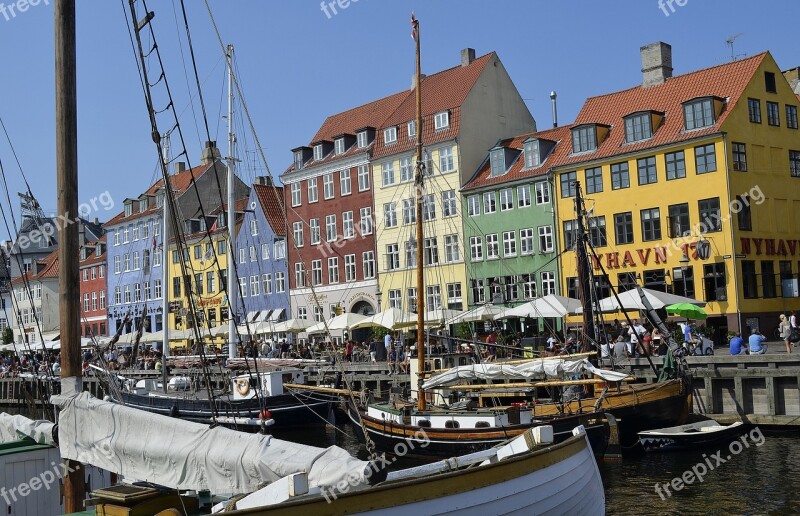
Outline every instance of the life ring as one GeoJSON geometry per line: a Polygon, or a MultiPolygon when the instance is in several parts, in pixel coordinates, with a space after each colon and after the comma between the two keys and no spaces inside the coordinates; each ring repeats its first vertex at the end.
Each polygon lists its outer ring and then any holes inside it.
{"type": "Polygon", "coordinates": [[[240,395],[244,396],[248,394],[250,389],[250,384],[249,379],[239,379],[235,381],[237,391],[240,395]]]}
{"type": "Polygon", "coordinates": [[[267,420],[272,418],[270,411],[265,409],[265,410],[259,413],[258,418],[260,420],[267,420]]]}

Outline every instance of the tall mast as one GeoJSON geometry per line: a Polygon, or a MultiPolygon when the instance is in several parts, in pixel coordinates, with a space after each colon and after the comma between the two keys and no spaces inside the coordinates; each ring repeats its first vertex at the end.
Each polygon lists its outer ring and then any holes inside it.
{"type": "Polygon", "coordinates": [[[227,47],[228,81],[228,147],[227,170],[227,202],[228,206],[227,215],[228,238],[227,275],[227,290],[229,310],[229,337],[228,354],[229,358],[236,358],[238,349],[238,341],[235,316],[236,312],[236,284],[233,263],[235,256],[234,244],[235,230],[234,179],[235,170],[234,153],[235,137],[233,131],[233,91],[232,87],[233,79],[233,73],[232,64],[234,48],[230,43],[227,47]]]}
{"type": "MultiPolygon", "coordinates": [[[[76,25],[75,0],[56,0],[54,10],[56,100],[56,146],[58,213],[71,221],[78,220],[77,104],[76,83],[76,25]]],[[[59,286],[59,309],[61,344],[61,390],[64,395],[76,394],[82,392],[82,373],[79,323],[80,319],[79,250],[78,224],[60,224],[58,230],[59,286]]],[[[82,512],[85,493],[84,473],[79,463],[66,459],[64,468],[68,473],[64,479],[65,513],[82,512]]]]}
{"type": "MultiPolygon", "coordinates": [[[[162,301],[162,329],[163,333],[162,348],[162,388],[165,393],[167,392],[167,359],[169,356],[169,345],[170,341],[169,328],[169,307],[170,307],[168,295],[169,290],[169,275],[168,264],[170,263],[168,255],[170,234],[170,214],[171,182],[168,174],[164,186],[164,200],[162,206],[163,218],[162,241],[161,249],[162,255],[161,259],[162,301]]],[[[162,158],[164,170],[167,170],[167,166],[170,160],[170,133],[166,133],[163,138],[162,158]]],[[[159,252],[156,248],[155,252],[159,252]]]]}
{"type": "Polygon", "coordinates": [[[578,235],[576,241],[576,249],[578,270],[579,294],[583,307],[584,340],[582,339],[581,351],[585,351],[589,349],[589,343],[586,338],[593,340],[596,339],[594,323],[594,315],[591,291],[592,274],[586,247],[588,237],[586,232],[586,228],[584,222],[585,211],[583,205],[580,182],[576,180],[575,185],[575,207],[577,219],[578,235]]]}
{"type": "Polygon", "coordinates": [[[423,213],[424,191],[424,166],[422,154],[423,148],[422,125],[421,90],[421,67],[419,22],[412,13],[413,36],[416,46],[416,143],[416,175],[415,179],[416,201],[417,279],[417,328],[418,378],[418,409],[421,411],[426,409],[425,393],[422,387],[424,380],[425,349],[424,328],[425,304],[423,254],[423,213]]]}

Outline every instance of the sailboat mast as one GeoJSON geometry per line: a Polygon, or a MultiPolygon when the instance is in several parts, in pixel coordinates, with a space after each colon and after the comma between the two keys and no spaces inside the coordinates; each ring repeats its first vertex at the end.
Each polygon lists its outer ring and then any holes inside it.
{"type": "Polygon", "coordinates": [[[596,339],[594,320],[594,314],[591,290],[592,274],[586,247],[588,237],[586,231],[584,220],[585,213],[582,199],[580,181],[575,181],[575,206],[577,221],[578,235],[576,241],[576,248],[578,271],[579,294],[583,307],[584,338],[582,340],[581,351],[587,351],[590,346],[588,339],[592,340],[596,339]]]}
{"type": "Polygon", "coordinates": [[[417,329],[418,379],[418,410],[426,410],[425,394],[422,386],[424,381],[425,349],[424,327],[425,305],[423,249],[423,213],[424,191],[424,175],[422,127],[421,88],[421,67],[419,22],[412,13],[412,22],[416,51],[416,73],[415,77],[416,93],[416,166],[415,188],[416,192],[417,274],[417,329]]]}
{"type": "MultiPolygon", "coordinates": [[[[164,185],[164,200],[162,206],[163,219],[162,240],[161,274],[162,287],[161,291],[162,295],[162,329],[163,333],[162,348],[162,389],[166,393],[168,388],[167,371],[167,359],[169,356],[169,345],[170,341],[169,328],[169,304],[168,291],[169,285],[168,254],[170,234],[170,213],[171,183],[167,175],[164,185]]],[[[166,133],[163,138],[163,152],[162,159],[165,171],[170,159],[170,142],[169,144],[170,133],[166,133]]],[[[158,248],[153,251],[158,253],[158,248]]]]}
{"type": "MultiPolygon", "coordinates": [[[[76,23],[75,0],[57,0],[54,7],[56,106],[56,147],[58,214],[70,221],[78,221],[77,107],[76,78],[76,23]]],[[[82,392],[82,370],[79,323],[80,319],[79,250],[79,232],[77,224],[60,224],[58,230],[59,286],[59,309],[61,344],[61,393],[68,395],[82,392]]],[[[83,510],[83,500],[85,496],[84,472],[78,463],[66,459],[65,463],[67,475],[64,479],[64,513],[71,513],[83,510]]]]}
{"type": "Polygon", "coordinates": [[[235,170],[234,153],[235,137],[233,131],[233,91],[232,87],[233,79],[233,70],[232,66],[234,47],[230,43],[227,47],[228,81],[228,147],[227,170],[227,202],[228,206],[227,215],[228,237],[227,278],[228,314],[229,318],[228,357],[233,358],[237,357],[238,345],[235,316],[236,312],[236,280],[233,265],[233,261],[235,257],[234,241],[235,235],[234,177],[235,170]]]}

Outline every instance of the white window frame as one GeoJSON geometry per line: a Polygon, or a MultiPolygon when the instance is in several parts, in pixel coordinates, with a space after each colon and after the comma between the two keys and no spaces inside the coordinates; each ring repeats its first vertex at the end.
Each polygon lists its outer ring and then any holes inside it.
{"type": "Polygon", "coordinates": [[[416,137],[416,120],[413,120],[408,122],[407,126],[408,138],[412,138],[416,137]]]}
{"type": "Polygon", "coordinates": [[[358,178],[359,192],[366,191],[370,190],[370,173],[368,165],[360,165],[358,168],[358,178]]]}
{"type": "Polygon", "coordinates": [[[270,247],[268,243],[262,243],[261,246],[261,259],[265,261],[270,259],[270,247]]]}
{"type": "Polygon", "coordinates": [[[338,284],[340,280],[338,261],[338,257],[328,257],[328,284],[338,284]]]}
{"type": "Polygon", "coordinates": [[[542,271],[541,274],[541,295],[543,296],[556,293],[556,282],[555,273],[551,271],[542,271]]]}
{"type": "Polygon", "coordinates": [[[482,195],[478,194],[467,196],[468,215],[471,217],[475,217],[481,215],[481,196],[482,195]]]}
{"type": "Polygon", "coordinates": [[[452,217],[458,214],[457,200],[457,196],[455,190],[451,190],[442,192],[442,207],[443,217],[452,217]]]}
{"type": "Polygon", "coordinates": [[[309,220],[310,236],[310,245],[317,245],[321,243],[321,236],[320,223],[319,218],[313,218],[309,220]]]}
{"type": "Polygon", "coordinates": [[[256,219],[251,219],[250,222],[250,232],[251,236],[258,236],[258,223],[256,219]]]}
{"type": "Polygon", "coordinates": [[[318,186],[317,177],[307,179],[307,191],[308,203],[314,203],[318,202],[318,186]]]}
{"type": "Polygon", "coordinates": [[[470,237],[470,257],[472,262],[478,262],[483,260],[484,253],[483,252],[483,237],[479,236],[470,237]]]}
{"type": "Polygon", "coordinates": [[[312,286],[318,286],[322,285],[322,262],[321,258],[316,260],[312,260],[312,286]]]}
{"type": "Polygon", "coordinates": [[[497,212],[497,199],[494,191],[489,192],[484,192],[483,196],[484,214],[489,214],[497,212]]]}
{"type": "Polygon", "coordinates": [[[504,231],[502,237],[503,235],[503,257],[517,257],[517,252],[516,231],[504,231]]]}
{"type": "Polygon", "coordinates": [[[333,199],[335,194],[333,172],[323,175],[323,188],[324,200],[333,199]]]}
{"type": "Polygon", "coordinates": [[[375,277],[375,259],[373,251],[367,251],[362,253],[362,265],[363,269],[364,279],[370,279],[375,277]]]}
{"type": "Polygon", "coordinates": [[[454,263],[460,261],[459,243],[457,234],[453,234],[449,235],[445,235],[445,263],[454,263]]]}
{"type": "Polygon", "coordinates": [[[396,202],[384,203],[384,224],[385,228],[392,228],[397,227],[398,223],[397,219],[396,202]]]}
{"type": "Polygon", "coordinates": [[[357,277],[356,262],[356,254],[349,254],[345,256],[344,265],[345,263],[345,282],[351,282],[356,281],[357,277]]]}
{"type": "Polygon", "coordinates": [[[344,138],[338,138],[334,140],[335,149],[335,153],[338,155],[344,154],[345,150],[345,143],[344,138]]]}
{"type": "Polygon", "coordinates": [[[337,239],[337,223],[335,214],[326,215],[326,242],[332,242],[337,239]]]}
{"type": "Polygon", "coordinates": [[[285,276],[285,272],[275,272],[275,293],[283,293],[286,291],[285,276]]]}
{"type": "Polygon", "coordinates": [[[382,186],[384,187],[391,186],[395,184],[394,166],[394,161],[389,161],[381,164],[382,186]]]}
{"type": "Polygon", "coordinates": [[[304,240],[303,221],[298,221],[293,223],[293,235],[296,247],[304,247],[304,240]]]}
{"type": "Polygon", "coordinates": [[[529,184],[525,185],[521,185],[517,187],[517,208],[523,208],[530,207],[532,203],[531,194],[531,189],[529,184]]]}
{"type": "Polygon", "coordinates": [[[301,196],[302,196],[301,191],[301,185],[299,182],[291,183],[290,190],[291,188],[291,198],[292,206],[295,207],[300,206],[302,201],[301,196]]]}
{"type": "Polygon", "coordinates": [[[401,157],[400,160],[400,183],[410,182],[414,180],[414,168],[413,163],[411,157],[401,157]]]}
{"type": "Polygon", "coordinates": [[[511,211],[514,207],[514,203],[513,188],[505,188],[500,191],[500,211],[511,211]]]}
{"type": "Polygon", "coordinates": [[[550,185],[548,181],[542,181],[535,183],[535,189],[536,205],[543,205],[550,204],[551,200],[551,196],[550,185]]]}
{"type": "Polygon", "coordinates": [[[548,253],[554,251],[554,240],[552,226],[547,225],[543,226],[539,226],[537,231],[539,239],[539,248],[541,253],[548,253]],[[550,244],[548,245],[542,245],[543,241],[550,244]]]}
{"type": "Polygon", "coordinates": [[[313,146],[313,156],[315,161],[319,161],[323,159],[323,146],[322,144],[318,144],[313,146]]]}
{"type": "Polygon", "coordinates": [[[355,231],[354,218],[353,211],[347,211],[342,214],[343,228],[343,238],[348,239],[355,238],[355,231]]]}
{"type": "Polygon", "coordinates": [[[455,171],[455,161],[454,157],[453,146],[446,146],[439,149],[439,172],[443,174],[455,171]]]}
{"type": "Polygon", "coordinates": [[[397,127],[390,127],[385,129],[384,130],[384,142],[386,145],[393,144],[397,142],[397,127]]]}
{"type": "Polygon", "coordinates": [[[498,234],[489,234],[485,235],[486,247],[486,254],[487,260],[492,260],[500,258],[500,252],[498,234]]]}
{"type": "Polygon", "coordinates": [[[434,120],[434,124],[435,130],[439,130],[448,128],[450,124],[449,123],[449,111],[442,111],[435,114],[434,120]]]}
{"type": "Polygon", "coordinates": [[[535,253],[535,236],[533,228],[524,228],[519,230],[520,246],[520,255],[531,255],[535,253]]]}
{"type": "Polygon", "coordinates": [[[352,191],[351,184],[351,173],[350,169],[344,169],[340,171],[340,196],[351,195],[352,191]]]}
{"type": "Polygon", "coordinates": [[[371,207],[365,207],[360,209],[360,230],[362,236],[372,234],[373,230],[373,224],[371,211],[371,207]]]}
{"type": "Polygon", "coordinates": [[[364,148],[368,146],[368,134],[366,130],[362,131],[357,132],[357,144],[358,148],[364,148]]]}

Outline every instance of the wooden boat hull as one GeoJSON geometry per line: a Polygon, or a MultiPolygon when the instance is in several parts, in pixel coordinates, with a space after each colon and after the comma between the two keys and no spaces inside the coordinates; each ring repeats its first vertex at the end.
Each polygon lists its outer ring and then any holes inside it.
{"type": "MultiPolygon", "coordinates": [[[[264,404],[275,422],[271,429],[280,429],[304,426],[325,424],[329,417],[335,397],[326,394],[297,392],[297,394],[284,394],[265,398],[264,404]]],[[[121,402],[127,406],[151,412],[196,422],[207,423],[212,421],[213,415],[209,401],[205,399],[185,399],[173,397],[141,395],[123,392],[121,402]]],[[[262,410],[257,399],[231,400],[219,398],[215,399],[217,414],[240,418],[258,418],[262,410]]]]}
{"type": "Polygon", "coordinates": [[[592,448],[598,456],[604,452],[609,435],[607,423],[602,414],[580,414],[538,421],[532,424],[511,425],[499,428],[452,429],[448,428],[426,428],[410,425],[401,425],[390,420],[380,420],[357,410],[353,404],[348,401],[348,415],[360,440],[364,440],[362,424],[379,450],[398,455],[449,457],[487,449],[522,434],[529,428],[541,425],[549,425],[553,427],[555,441],[560,442],[572,436],[572,430],[582,424],[586,430],[592,448]],[[359,411],[361,419],[359,424],[359,411]]]}
{"type": "Polygon", "coordinates": [[[326,492],[323,496],[305,497],[273,507],[261,507],[233,512],[229,514],[304,516],[311,514],[341,514],[395,516],[449,514],[484,516],[488,514],[570,514],[605,515],[605,500],[602,481],[587,438],[582,434],[556,444],[488,465],[440,474],[422,479],[417,478],[395,482],[389,482],[360,491],[341,493],[326,492]]]}
{"type": "MultiPolygon", "coordinates": [[[[639,432],[639,442],[645,452],[665,452],[702,449],[711,448],[725,444],[737,439],[745,432],[745,426],[740,422],[725,426],[720,425],[718,430],[708,431],[682,432],[667,432],[663,430],[674,430],[667,429],[639,432]]],[[[695,427],[695,425],[684,425],[684,427],[695,427]]]]}

